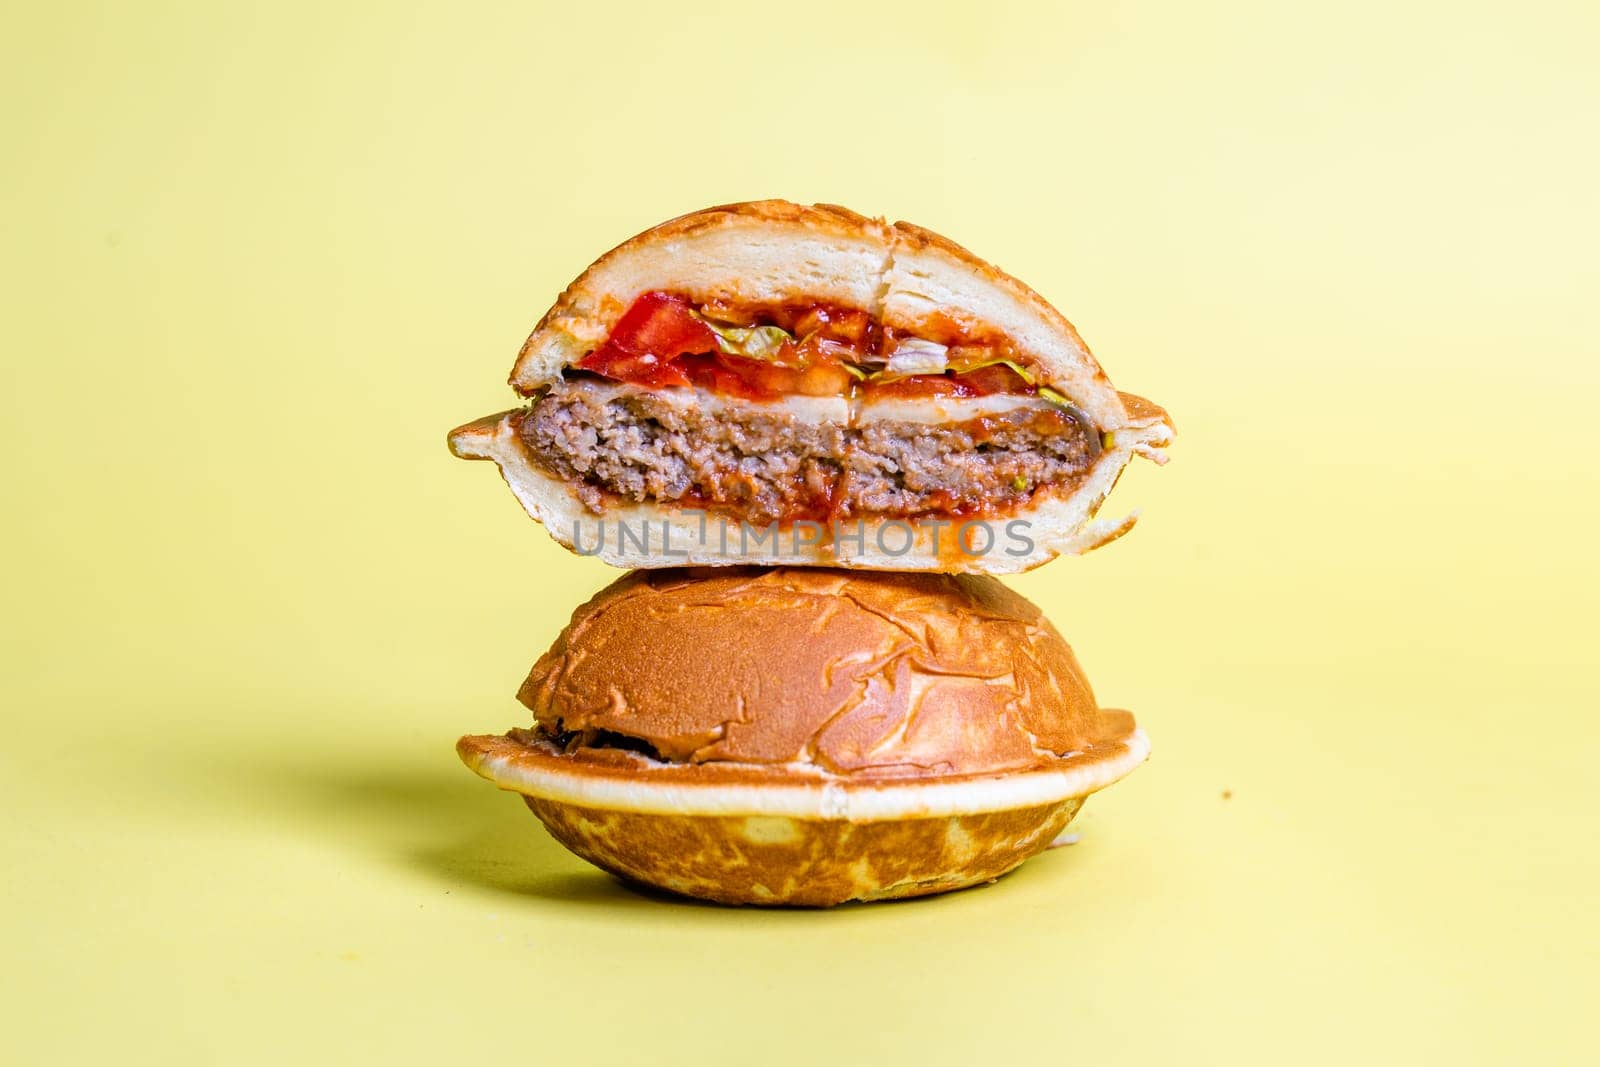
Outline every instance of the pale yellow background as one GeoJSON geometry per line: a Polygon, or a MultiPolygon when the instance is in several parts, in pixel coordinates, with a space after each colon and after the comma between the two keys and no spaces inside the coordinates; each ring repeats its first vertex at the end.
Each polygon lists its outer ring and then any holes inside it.
{"type": "Polygon", "coordinates": [[[4,868],[0,1056],[9,1062],[1074,1063],[1574,1062],[1594,1056],[1597,971],[1596,415],[1600,377],[1600,81],[1594,4],[1386,2],[1347,4],[582,5],[46,4],[10,11],[1,60],[3,242],[4,868]],[[1105,701],[1135,708],[1157,745],[1153,762],[1086,809],[1081,838],[989,889],[920,902],[803,914],[725,910],[642,898],[564,854],[518,805],[456,764],[454,736],[522,722],[511,692],[573,606],[613,573],[558,550],[515,506],[490,468],[451,460],[443,431],[512,401],[502,382],[520,340],[563,283],[612,242],[685,209],[765,195],[840,202],[940,229],[1030,282],[1073,317],[1120,385],[1168,404],[1182,432],[1169,468],[1131,471],[1114,500],[1146,517],[1124,542],[1015,580],[1071,637],[1105,701]]]}

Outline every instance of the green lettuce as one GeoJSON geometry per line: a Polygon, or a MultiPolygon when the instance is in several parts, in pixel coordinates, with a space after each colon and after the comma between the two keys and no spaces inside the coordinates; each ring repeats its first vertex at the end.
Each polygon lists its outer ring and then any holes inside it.
{"type": "Polygon", "coordinates": [[[781,357],[785,345],[794,341],[792,335],[779,327],[770,325],[751,327],[729,325],[713,321],[700,313],[691,311],[692,315],[707,326],[716,335],[719,348],[723,353],[781,365],[781,357]]]}

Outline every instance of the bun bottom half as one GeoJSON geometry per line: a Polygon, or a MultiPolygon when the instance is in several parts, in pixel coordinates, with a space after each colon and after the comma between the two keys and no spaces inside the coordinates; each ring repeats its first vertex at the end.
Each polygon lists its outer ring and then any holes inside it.
{"type": "Polygon", "coordinates": [[[524,737],[486,735],[462,737],[457,751],[471,770],[518,794],[556,840],[581,858],[620,878],[672,893],[727,904],[818,906],[929,895],[991,882],[1048,848],[1076,815],[1089,794],[1118,780],[1148,758],[1150,744],[1129,718],[1124,736],[1044,768],[1003,774],[872,781],[731,767],[590,763],[524,737]]]}
{"type": "Polygon", "coordinates": [[[676,816],[602,810],[526,796],[524,801],[556,840],[584,860],[620,878],[680,895],[726,904],[817,907],[931,895],[990,882],[1018,867],[1059,836],[1083,804],[1083,797],[1014,810],[934,817],[875,820],[862,823],[779,816],[676,816]]]}

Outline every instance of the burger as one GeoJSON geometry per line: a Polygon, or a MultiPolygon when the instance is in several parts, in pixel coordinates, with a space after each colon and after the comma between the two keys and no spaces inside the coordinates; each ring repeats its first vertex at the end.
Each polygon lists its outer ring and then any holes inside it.
{"type": "Polygon", "coordinates": [[[1101,503],[1132,456],[1161,461],[1173,427],[1160,407],[1114,388],[1072,325],[1035,291],[942,236],[907,223],[868,218],[840,207],[770,200],[708,208],[653,227],[601,256],[561,294],[522,347],[509,381],[526,403],[453,430],[449,444],[457,456],[494,461],[522,506],[568,548],[625,567],[784,563],[889,570],[1006,573],[1095,547],[1126,533],[1135,517],[1096,518],[1101,503]]]}
{"type": "Polygon", "coordinates": [[[478,774],[519,795],[557,840],[583,859],[622,878],[678,894],[734,904],[821,905],[932,894],[994,880],[1051,845],[1079,810],[1087,795],[1121,778],[1146,758],[1149,744],[1127,711],[1101,709],[1070,647],[1034,605],[990,576],[800,568],[730,568],[635,570],[582,605],[524,681],[518,695],[533,722],[502,735],[464,736],[458,754],[478,774]]]}
{"type": "Polygon", "coordinates": [[[1099,519],[1100,504],[1135,455],[1163,463],[1173,424],[1159,406],[1115,389],[1068,320],[1028,287],[936,233],[831,206],[762,201],[705,209],[653,227],[601,256],[559,296],[523,346],[510,377],[522,405],[459,427],[448,436],[456,456],[493,461],[524,508],[570,550],[633,570],[580,607],[518,692],[533,722],[502,734],[462,737],[457,752],[472,770],[522,797],[557,840],[603,870],[664,891],[728,903],[818,905],[934,894],[996,879],[1054,842],[1088,797],[1143,762],[1149,745],[1128,712],[1100,708],[1072,650],[1036,607],[992,577],[1093,548],[1126,533],[1135,518],[1099,519]]]}

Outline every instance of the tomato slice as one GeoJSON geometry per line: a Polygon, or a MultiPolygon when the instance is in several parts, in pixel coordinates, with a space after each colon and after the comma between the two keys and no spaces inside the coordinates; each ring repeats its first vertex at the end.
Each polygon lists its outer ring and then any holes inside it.
{"type": "Polygon", "coordinates": [[[675,362],[681,356],[718,352],[717,335],[703,322],[693,316],[692,307],[686,299],[661,292],[649,292],[636,299],[615,326],[606,342],[577,363],[577,367],[612,378],[655,387],[690,384],[690,380],[675,362]]]}
{"type": "Polygon", "coordinates": [[[689,380],[675,362],[664,362],[652,353],[640,356],[626,352],[608,341],[578,362],[577,367],[617,380],[653,387],[681,386],[690,384],[689,380]]]}
{"type": "Polygon", "coordinates": [[[648,353],[669,361],[679,355],[715,352],[718,348],[716,335],[708,325],[694,316],[688,299],[660,292],[649,292],[637,299],[615,326],[608,341],[627,352],[640,355],[648,353]]]}

